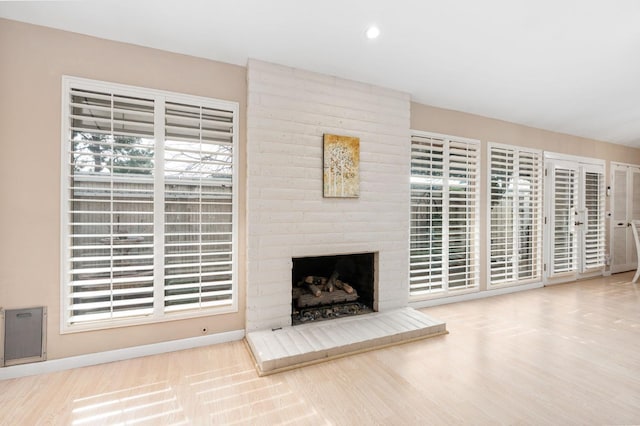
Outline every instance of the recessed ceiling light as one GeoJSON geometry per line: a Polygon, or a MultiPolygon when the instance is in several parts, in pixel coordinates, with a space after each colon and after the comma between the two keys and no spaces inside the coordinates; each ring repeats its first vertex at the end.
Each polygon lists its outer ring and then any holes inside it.
{"type": "Polygon", "coordinates": [[[368,39],[373,39],[377,38],[380,34],[380,30],[377,26],[373,25],[372,25],[368,27],[365,34],[368,39]]]}

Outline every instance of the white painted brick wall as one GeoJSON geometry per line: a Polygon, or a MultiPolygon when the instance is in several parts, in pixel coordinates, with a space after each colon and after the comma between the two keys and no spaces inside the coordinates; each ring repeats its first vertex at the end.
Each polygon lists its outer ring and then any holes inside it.
{"type": "Polygon", "coordinates": [[[249,60],[248,67],[247,153],[247,232],[248,260],[247,283],[247,331],[280,327],[291,324],[291,258],[363,252],[378,252],[378,287],[376,295],[379,311],[406,306],[408,302],[410,137],[410,97],[406,94],[366,84],[254,60],[249,60]],[[322,198],[322,141],[324,133],[360,137],[360,197],[356,199],[322,198]]]}

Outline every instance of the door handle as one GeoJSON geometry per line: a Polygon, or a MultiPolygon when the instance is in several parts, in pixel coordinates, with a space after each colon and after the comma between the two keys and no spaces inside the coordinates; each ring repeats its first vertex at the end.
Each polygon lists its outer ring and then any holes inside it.
{"type": "Polygon", "coordinates": [[[574,222],[575,226],[578,226],[583,224],[583,222],[577,221],[574,222]]]}

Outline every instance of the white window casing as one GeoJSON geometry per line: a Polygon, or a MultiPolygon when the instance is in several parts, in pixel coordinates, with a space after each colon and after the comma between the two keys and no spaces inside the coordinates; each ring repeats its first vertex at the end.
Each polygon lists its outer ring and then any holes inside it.
{"type": "Polygon", "coordinates": [[[237,223],[236,156],[238,103],[64,76],[63,81],[62,166],[62,206],[61,331],[71,332],[237,311],[237,223]]]}
{"type": "Polygon", "coordinates": [[[447,295],[454,291],[470,290],[477,291],[479,283],[479,196],[478,192],[479,178],[479,142],[473,140],[415,131],[411,139],[411,208],[410,231],[410,296],[415,297],[447,295]]]}

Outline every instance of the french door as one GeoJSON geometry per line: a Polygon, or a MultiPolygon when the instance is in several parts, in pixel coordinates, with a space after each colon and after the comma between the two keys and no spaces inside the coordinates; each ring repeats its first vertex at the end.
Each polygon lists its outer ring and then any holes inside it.
{"type": "Polygon", "coordinates": [[[611,272],[616,273],[637,269],[637,256],[634,238],[632,232],[631,221],[640,219],[640,167],[612,162],[611,167],[612,187],[611,216],[611,272]]]}
{"type": "Polygon", "coordinates": [[[556,157],[552,154],[545,154],[545,184],[546,188],[545,211],[545,278],[548,283],[571,281],[583,276],[599,273],[603,270],[605,263],[605,192],[604,163],[594,160],[563,156],[556,157]]]}

